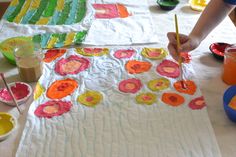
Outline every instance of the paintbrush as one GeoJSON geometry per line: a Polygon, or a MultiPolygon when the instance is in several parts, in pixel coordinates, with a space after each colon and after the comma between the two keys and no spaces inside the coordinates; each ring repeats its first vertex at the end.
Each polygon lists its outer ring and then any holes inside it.
{"type": "Polygon", "coordinates": [[[180,45],[180,40],[179,36],[178,21],[176,13],[175,16],[175,21],[176,35],[177,47],[176,51],[178,56],[178,62],[180,70],[180,76],[182,88],[184,88],[185,90],[186,87],[184,83],[183,74],[182,59],[181,55],[179,51],[180,45]]]}
{"type": "Polygon", "coordinates": [[[16,100],[12,91],[11,90],[11,89],[8,85],[6,81],[3,73],[0,73],[0,75],[3,81],[5,86],[13,99],[13,103],[14,102],[16,106],[18,111],[19,111],[20,114],[22,114],[22,113],[16,100]]]}

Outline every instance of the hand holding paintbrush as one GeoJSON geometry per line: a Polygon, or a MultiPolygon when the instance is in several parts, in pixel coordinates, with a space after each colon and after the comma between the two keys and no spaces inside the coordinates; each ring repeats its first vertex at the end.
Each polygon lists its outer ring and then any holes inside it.
{"type": "Polygon", "coordinates": [[[176,13],[175,15],[175,21],[176,35],[177,47],[176,51],[177,49],[178,61],[178,62],[180,70],[180,76],[182,88],[184,88],[185,90],[186,87],[184,83],[183,75],[183,71],[182,64],[183,60],[180,54],[179,50],[180,46],[179,32],[178,25],[178,21],[176,13]]]}

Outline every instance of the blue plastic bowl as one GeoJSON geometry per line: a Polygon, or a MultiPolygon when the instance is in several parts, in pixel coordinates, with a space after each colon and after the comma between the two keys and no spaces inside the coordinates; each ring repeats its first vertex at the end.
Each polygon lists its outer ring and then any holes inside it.
{"type": "Polygon", "coordinates": [[[224,109],[228,117],[231,121],[236,122],[236,110],[235,110],[230,107],[229,108],[229,104],[231,100],[236,94],[236,85],[229,87],[225,92],[223,97],[224,109]]]}

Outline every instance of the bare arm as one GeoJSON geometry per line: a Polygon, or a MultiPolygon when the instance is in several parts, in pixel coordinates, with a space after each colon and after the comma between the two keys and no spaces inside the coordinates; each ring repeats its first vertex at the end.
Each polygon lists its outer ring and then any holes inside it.
{"type": "Polygon", "coordinates": [[[196,37],[200,42],[205,39],[206,36],[222,21],[229,13],[235,6],[234,5],[230,5],[226,3],[222,0],[211,0],[207,6],[204,10],[198,21],[194,27],[192,31],[189,35],[189,36],[194,37],[196,37]]]}
{"type": "MultiPolygon", "coordinates": [[[[204,40],[209,33],[226,17],[233,8],[235,8],[235,5],[231,5],[227,3],[226,3],[222,0],[211,0],[207,6],[204,10],[194,27],[189,35],[180,34],[180,39],[181,45],[179,51],[182,52],[188,52],[198,47],[202,40],[204,40]]],[[[169,41],[168,48],[172,56],[176,59],[178,58],[177,54],[176,53],[176,35],[174,32],[170,32],[167,34],[169,41]]]]}

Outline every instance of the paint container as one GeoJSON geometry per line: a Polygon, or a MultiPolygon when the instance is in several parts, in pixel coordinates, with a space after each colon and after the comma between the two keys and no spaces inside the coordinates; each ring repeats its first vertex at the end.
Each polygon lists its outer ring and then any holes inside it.
{"type": "MultiPolygon", "coordinates": [[[[13,93],[16,100],[19,105],[20,105],[26,102],[32,93],[32,89],[31,86],[23,82],[13,82],[15,83],[10,83],[9,86],[11,89],[12,93],[13,93]]],[[[1,90],[0,88],[0,101],[6,104],[11,106],[15,106],[15,105],[12,98],[10,94],[7,90],[6,88],[2,88],[1,90]]]]}
{"type": "Polygon", "coordinates": [[[179,1],[177,0],[158,0],[156,1],[158,5],[159,5],[162,10],[168,10],[166,11],[173,10],[179,3],[179,1]]]}
{"type": "Polygon", "coordinates": [[[236,122],[236,109],[232,108],[230,105],[230,103],[232,103],[233,96],[234,98],[236,95],[236,86],[232,86],[228,88],[225,92],[223,98],[224,109],[228,117],[231,121],[236,122]]]}
{"type": "Polygon", "coordinates": [[[209,1],[210,0],[190,0],[189,2],[191,9],[195,10],[196,11],[203,11],[207,5],[209,1]]]}
{"type": "Polygon", "coordinates": [[[15,117],[12,115],[7,113],[1,112],[0,113],[0,141],[4,140],[10,135],[13,133],[17,125],[17,121],[15,117]]]}
{"type": "Polygon", "coordinates": [[[227,47],[225,51],[224,58],[224,66],[222,78],[225,83],[229,85],[236,85],[236,45],[232,45],[228,47],[227,47]]]}
{"type": "Polygon", "coordinates": [[[44,56],[40,47],[38,44],[33,44],[33,46],[31,45],[26,44],[24,45],[18,45],[20,46],[16,48],[14,53],[16,61],[16,65],[17,65],[20,77],[22,81],[27,82],[37,82],[40,77],[42,73],[43,56],[44,56]]]}
{"type": "Polygon", "coordinates": [[[0,43],[0,51],[7,60],[10,63],[14,65],[16,65],[15,57],[14,56],[14,52],[15,48],[16,48],[20,45],[29,44],[27,45],[34,44],[31,41],[31,39],[27,37],[15,37],[7,39],[0,43]]]}
{"type": "Polygon", "coordinates": [[[215,58],[222,61],[224,60],[224,53],[227,47],[231,46],[231,45],[227,43],[217,42],[216,43],[212,43],[209,48],[215,58]]]}

